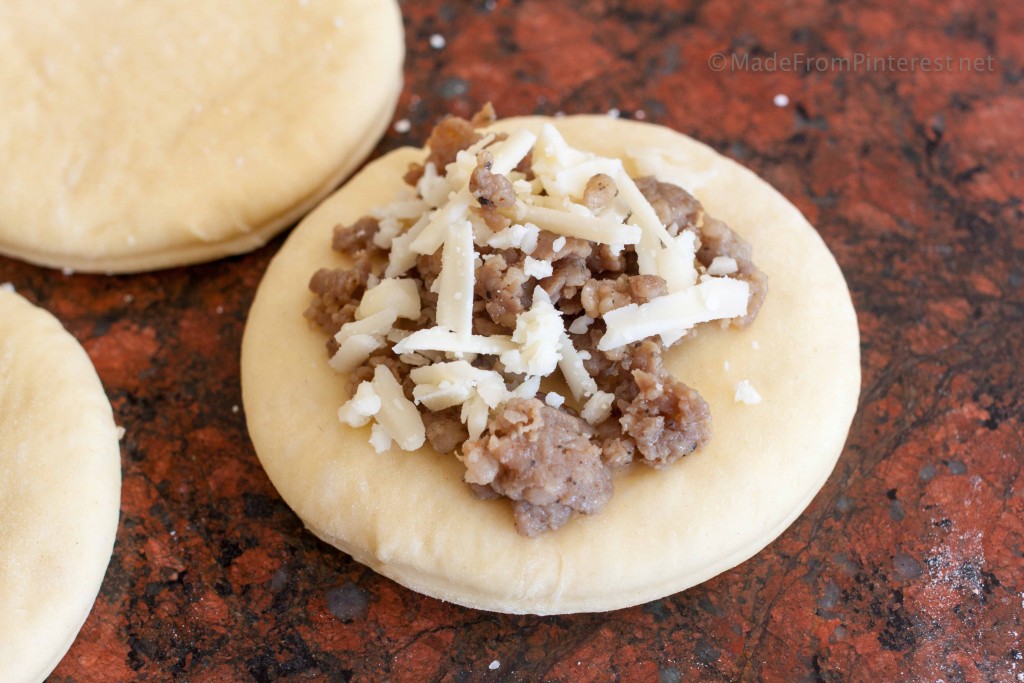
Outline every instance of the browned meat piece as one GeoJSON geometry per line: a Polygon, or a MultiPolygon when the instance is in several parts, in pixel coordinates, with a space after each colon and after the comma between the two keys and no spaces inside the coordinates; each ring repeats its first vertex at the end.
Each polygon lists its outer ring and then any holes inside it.
{"type": "Polygon", "coordinates": [[[585,188],[583,198],[583,204],[595,214],[599,213],[612,202],[618,193],[614,180],[610,176],[603,174],[597,174],[590,178],[585,188]]]}
{"type": "Polygon", "coordinates": [[[525,284],[528,278],[520,267],[509,265],[503,255],[499,253],[487,258],[476,270],[475,293],[485,301],[484,307],[492,321],[510,330],[515,328],[517,316],[529,307],[529,296],[526,291],[525,284]]]}
{"type": "Polygon", "coordinates": [[[540,280],[540,284],[549,295],[553,303],[558,305],[562,313],[572,314],[577,311],[565,306],[564,302],[573,300],[590,277],[590,272],[586,266],[586,259],[579,256],[571,256],[567,258],[561,258],[554,263],[552,275],[540,280]]]}
{"type": "Polygon", "coordinates": [[[556,251],[553,244],[562,237],[548,231],[541,231],[538,236],[537,245],[530,256],[535,259],[554,262],[564,259],[577,257],[585,259],[592,253],[592,243],[586,240],[570,237],[564,237],[564,244],[556,251]]]}
{"type": "Polygon", "coordinates": [[[512,220],[502,214],[493,206],[478,206],[470,207],[470,211],[480,216],[491,231],[497,233],[507,228],[512,224],[512,220]]]}
{"type": "Polygon", "coordinates": [[[710,410],[698,393],[673,377],[662,365],[661,347],[653,341],[644,341],[607,352],[598,351],[596,345],[604,331],[593,328],[586,334],[573,337],[578,350],[590,352],[590,358],[583,363],[601,389],[617,396],[612,418],[618,417],[621,433],[606,424],[599,427],[605,461],[612,467],[634,459],[659,469],[691,452],[711,438],[710,410]],[[639,456],[630,451],[635,446],[639,456]]]}
{"type": "Polygon", "coordinates": [[[596,346],[604,332],[600,323],[595,323],[586,334],[574,336],[573,341],[578,351],[586,351],[590,356],[584,360],[584,367],[594,379],[600,389],[613,394],[623,406],[632,401],[638,390],[631,371],[638,369],[655,374],[664,373],[661,363],[661,346],[650,340],[638,342],[607,351],[599,351],[596,346]]]}
{"type": "Polygon", "coordinates": [[[429,293],[429,291],[441,271],[443,249],[438,249],[432,254],[422,254],[417,257],[416,268],[424,284],[424,290],[429,293]]]}
{"type": "Polygon", "coordinates": [[[511,182],[506,176],[492,173],[493,155],[490,151],[485,149],[479,152],[477,156],[477,165],[470,177],[469,186],[470,191],[477,199],[481,207],[507,208],[515,205],[516,197],[511,182]]]}
{"type": "MultiPolygon", "coordinates": [[[[711,432],[709,408],[697,392],[674,378],[662,365],[661,346],[648,340],[603,353],[606,358],[603,365],[599,360],[595,380],[601,389],[616,395],[616,410],[621,416],[619,420],[625,440],[632,441],[641,456],[640,461],[659,469],[690,453],[709,439],[711,432]]],[[[591,361],[584,361],[589,371],[596,355],[603,354],[594,348],[591,361]]],[[[586,344],[596,337],[592,334],[587,336],[586,344]]]]}
{"type": "Polygon", "coordinates": [[[557,505],[588,514],[599,511],[611,496],[612,488],[609,469],[601,462],[601,449],[591,441],[593,430],[585,421],[564,411],[549,407],[535,398],[510,400],[489,422],[487,430],[480,439],[466,441],[463,447],[463,459],[467,467],[466,479],[471,482],[490,485],[493,490],[520,503],[515,510],[517,530],[525,535],[533,535],[565,523],[568,517],[563,511],[548,506],[557,505]],[[544,510],[534,510],[538,505],[544,510]]]}
{"type": "Polygon", "coordinates": [[[379,228],[378,220],[369,216],[365,216],[350,226],[337,225],[333,230],[332,250],[351,256],[357,256],[365,253],[384,252],[372,242],[379,228]]]}
{"type": "Polygon", "coordinates": [[[409,185],[415,187],[423,176],[425,172],[425,168],[422,163],[412,162],[407,166],[407,171],[403,176],[403,181],[409,185]]]}
{"type": "Polygon", "coordinates": [[[626,267],[625,251],[621,251],[617,253],[613,252],[610,246],[606,244],[596,245],[587,261],[587,265],[591,272],[596,275],[603,274],[612,274],[622,272],[626,267]]]}
{"type": "Polygon", "coordinates": [[[659,276],[649,275],[622,275],[615,279],[590,279],[583,286],[581,294],[581,302],[584,310],[589,317],[598,318],[611,311],[633,303],[643,304],[656,297],[666,295],[668,292],[665,280],[659,276]]]}
{"type": "Polygon", "coordinates": [[[674,184],[658,182],[652,175],[635,180],[637,187],[651,204],[663,224],[667,226],[668,232],[674,236],[684,229],[693,228],[698,224],[703,209],[699,201],[682,188],[674,184]]]}
{"type": "Polygon", "coordinates": [[[638,275],[634,276],[629,276],[629,284],[630,292],[636,303],[646,303],[651,300],[660,296],[664,296],[668,294],[667,285],[665,281],[662,277],[653,275],[638,275]]]}
{"type": "Polygon", "coordinates": [[[433,163],[438,173],[443,175],[447,165],[455,161],[458,152],[471,146],[481,139],[471,122],[459,117],[447,117],[435,126],[427,142],[430,152],[425,163],[433,163]]]}
{"type": "Polygon", "coordinates": [[[309,289],[314,293],[315,297],[304,313],[305,317],[325,332],[329,336],[328,347],[332,354],[337,348],[333,337],[344,324],[354,319],[355,311],[364,292],[371,267],[368,258],[357,261],[351,269],[331,269],[321,268],[313,275],[309,283],[309,289]]]}
{"type": "Polygon", "coordinates": [[[710,409],[697,391],[674,379],[666,371],[655,375],[636,368],[632,373],[638,389],[638,394],[624,411],[620,421],[624,432],[633,439],[644,463],[657,469],[661,469],[691,452],[708,440],[711,434],[710,409]]]}
{"type": "Polygon", "coordinates": [[[526,180],[531,181],[535,178],[535,175],[532,168],[532,148],[515,168],[515,171],[523,173],[526,180]]]}
{"type": "Polygon", "coordinates": [[[421,413],[424,422],[427,440],[433,449],[440,453],[453,453],[468,437],[468,433],[460,418],[459,408],[452,407],[437,412],[428,410],[421,413]]]}
{"type": "Polygon", "coordinates": [[[553,503],[546,505],[536,505],[523,501],[516,501],[513,506],[513,513],[517,531],[522,535],[532,538],[548,531],[557,529],[566,524],[571,516],[572,508],[558,503],[553,503]]]}
{"type": "Polygon", "coordinates": [[[767,293],[767,276],[752,262],[752,247],[722,221],[707,217],[700,231],[701,246],[696,257],[704,266],[709,266],[716,256],[735,258],[739,271],[731,276],[748,282],[750,286],[750,296],[746,315],[731,321],[732,325],[741,328],[747,327],[756,317],[767,293]]]}
{"type": "Polygon", "coordinates": [[[470,124],[475,128],[482,128],[490,125],[497,120],[496,112],[491,102],[487,102],[474,114],[470,120],[470,124]]]}
{"type": "Polygon", "coordinates": [[[624,467],[632,462],[636,448],[634,443],[630,437],[624,435],[616,415],[595,426],[596,436],[601,445],[602,453],[602,459],[606,465],[613,469],[618,469],[624,467]]]}
{"type": "MultiPolygon", "coordinates": [[[[509,329],[495,322],[486,314],[484,302],[474,301],[473,332],[474,334],[486,336],[499,335],[504,335],[509,333],[509,329]]],[[[488,356],[478,356],[478,358],[485,358],[488,356]]]]}

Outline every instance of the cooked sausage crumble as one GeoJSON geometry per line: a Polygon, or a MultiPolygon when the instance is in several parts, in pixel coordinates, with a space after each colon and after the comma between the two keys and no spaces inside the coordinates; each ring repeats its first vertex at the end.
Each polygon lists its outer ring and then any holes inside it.
{"type": "Polygon", "coordinates": [[[682,188],[650,177],[630,178],[620,162],[574,150],[551,125],[538,133],[495,134],[481,129],[495,120],[489,106],[471,120],[448,117],[431,133],[425,162],[411,165],[404,177],[409,189],[404,197],[352,223],[335,227],[331,247],[349,258],[349,267],[316,271],[309,284],[314,297],[304,316],[326,333],[330,365],[347,376],[351,399],[339,409],[339,419],[352,426],[370,425],[373,448],[413,450],[428,442],[435,451],[455,454],[466,466],[465,481],[478,496],[510,498],[517,531],[531,537],[563,526],[574,512],[594,515],[612,496],[613,471],[638,463],[661,470],[701,446],[711,437],[711,418],[707,402],[663,367],[663,354],[698,326],[713,322],[742,328],[753,322],[768,290],[765,275],[752,263],[750,246],[724,223],[706,215],[700,202],[682,188]]]}

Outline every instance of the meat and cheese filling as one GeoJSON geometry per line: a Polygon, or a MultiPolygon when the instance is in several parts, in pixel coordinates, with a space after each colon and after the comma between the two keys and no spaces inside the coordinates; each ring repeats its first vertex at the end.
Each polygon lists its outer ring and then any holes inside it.
{"type": "Polygon", "coordinates": [[[505,496],[513,501],[516,529],[531,537],[566,524],[572,512],[597,513],[612,495],[612,472],[635,462],[662,469],[701,446],[711,435],[709,407],[698,393],[673,377],[662,365],[662,354],[700,324],[750,325],[766,294],[766,276],[751,262],[751,247],[724,224],[704,214],[701,204],[682,188],[649,177],[631,178],[619,159],[605,158],[572,148],[552,126],[505,135],[479,130],[494,119],[487,107],[470,121],[451,117],[437,125],[428,142],[429,156],[406,173],[407,195],[350,225],[335,227],[332,247],[354,260],[350,268],[316,271],[309,285],[315,296],[305,315],[328,334],[329,365],[348,376],[351,399],[339,408],[339,420],[352,427],[371,425],[371,442],[378,453],[395,447],[414,451],[426,443],[439,452],[456,454],[466,467],[465,480],[480,497],[505,496]]]}

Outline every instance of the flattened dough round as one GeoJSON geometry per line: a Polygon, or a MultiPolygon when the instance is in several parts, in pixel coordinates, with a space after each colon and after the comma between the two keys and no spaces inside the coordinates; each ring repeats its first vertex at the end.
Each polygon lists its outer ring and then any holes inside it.
{"type": "MultiPolygon", "coordinates": [[[[368,443],[369,427],[356,430],[340,424],[335,412],[346,398],[343,381],[327,367],[323,333],[311,329],[301,314],[312,297],[304,287],[316,267],[344,264],[329,248],[333,225],[349,222],[396,197],[406,165],[423,153],[405,148],[374,162],[310,215],[296,230],[268,268],[251,310],[242,351],[243,392],[250,434],[262,463],[281,495],[315,534],[383,574],[412,589],[465,606],[512,613],[559,613],[609,610],[641,603],[686,589],[744,561],[777,537],[805,508],[828,477],[843,446],[859,395],[860,372],[857,322],[845,281],[831,253],[797,209],[756,175],[701,144],[666,128],[600,117],[571,117],[553,121],[571,145],[623,159],[631,173],[649,173],[691,189],[711,215],[722,219],[754,245],[754,260],[769,277],[769,294],[756,322],[745,331],[706,329],[668,354],[666,364],[681,380],[696,388],[710,404],[715,432],[709,444],[660,473],[640,466],[614,478],[615,493],[605,510],[591,517],[575,515],[564,528],[531,540],[515,533],[509,502],[476,500],[462,481],[464,467],[454,458],[429,451],[376,454],[368,443]],[[746,378],[764,399],[759,405],[734,402],[735,384],[746,378]]],[[[540,127],[544,118],[499,121],[498,128],[540,127]]]]}
{"type": "Polygon", "coordinates": [[[8,0],[0,11],[0,161],[5,177],[0,186],[0,252],[40,264],[93,272],[135,272],[198,262],[255,249],[313,207],[368,156],[391,118],[400,88],[404,45],[400,13],[395,0],[291,0],[284,2],[153,0],[145,2],[8,0]]]}
{"type": "Polygon", "coordinates": [[[121,477],[119,444],[112,411],[97,374],[84,350],[54,317],[14,294],[0,289],[0,680],[16,683],[43,680],[66,653],[90,611],[109,562],[118,523],[121,477]]]}

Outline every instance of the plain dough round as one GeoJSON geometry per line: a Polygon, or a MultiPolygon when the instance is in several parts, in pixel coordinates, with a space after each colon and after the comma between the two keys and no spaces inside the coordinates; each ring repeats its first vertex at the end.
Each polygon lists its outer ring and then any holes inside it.
{"type": "Polygon", "coordinates": [[[43,265],[93,272],[136,272],[209,260],[257,248],[313,207],[366,158],[389,123],[400,90],[404,42],[400,13],[395,0],[296,0],[254,3],[243,0],[57,1],[7,0],[0,10],[0,164],[5,172],[0,188],[0,252],[43,265]]]}
{"type": "MultiPolygon", "coordinates": [[[[344,264],[329,248],[333,225],[349,222],[396,197],[408,161],[423,158],[419,151],[402,149],[371,164],[302,222],[269,266],[251,310],[242,350],[243,394],[250,433],[261,462],[284,499],[315,534],[383,574],[412,589],[466,606],[504,612],[542,614],[608,610],[634,605],[686,589],[746,560],[776,538],[805,508],[833,470],[856,408],[860,381],[858,326],[848,291],[838,265],[814,229],[790,203],[756,175],[693,140],[662,127],[599,117],[570,117],[553,121],[571,144],[608,156],[625,157],[631,172],[643,171],[691,189],[712,215],[723,219],[753,244],[755,261],[769,276],[769,294],[756,322],[744,332],[707,328],[669,353],[666,362],[677,377],[699,390],[710,405],[715,432],[709,444],[660,473],[640,466],[614,478],[615,493],[605,510],[594,516],[575,515],[563,529],[532,540],[516,534],[508,501],[478,501],[462,481],[464,467],[454,458],[429,451],[376,454],[368,443],[369,428],[352,429],[340,424],[335,411],[347,399],[343,380],[327,368],[324,335],[310,328],[301,314],[312,298],[305,285],[317,267],[344,264]],[[748,379],[764,400],[750,406],[734,401],[735,384],[748,379]]],[[[498,128],[539,127],[544,118],[499,121],[498,128]]]]}
{"type": "Polygon", "coordinates": [[[0,289],[0,680],[15,683],[44,680],[66,653],[90,611],[109,563],[118,523],[121,475],[118,439],[111,408],[99,379],[85,351],[54,317],[13,293],[0,289]]]}

